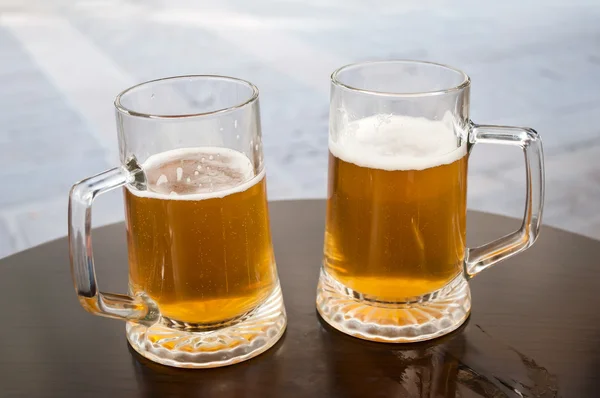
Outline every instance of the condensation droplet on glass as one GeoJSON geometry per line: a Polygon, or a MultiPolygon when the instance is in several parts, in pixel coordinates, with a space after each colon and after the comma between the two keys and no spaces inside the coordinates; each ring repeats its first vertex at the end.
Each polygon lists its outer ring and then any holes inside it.
{"type": "Polygon", "coordinates": [[[199,164],[197,167],[198,170],[201,170],[202,168],[201,164],[200,166],[199,164]]]}
{"type": "Polygon", "coordinates": [[[257,143],[255,146],[255,150],[258,151],[259,147],[259,146],[257,143]]]}
{"type": "Polygon", "coordinates": [[[236,135],[236,139],[239,140],[240,139],[240,135],[236,135]]]}
{"type": "Polygon", "coordinates": [[[199,175],[199,171],[195,170],[197,171],[194,171],[194,175],[199,175]]]}
{"type": "Polygon", "coordinates": [[[238,122],[236,119],[234,122],[234,128],[237,128],[238,124],[238,122]]]}
{"type": "Polygon", "coordinates": [[[209,158],[209,160],[214,160],[214,156],[212,155],[210,155],[209,158]]]}
{"type": "Polygon", "coordinates": [[[253,140],[251,140],[250,143],[251,146],[253,146],[253,140]]]}
{"type": "Polygon", "coordinates": [[[223,131],[223,130],[222,126],[219,130],[219,131],[223,131]]]}
{"type": "Polygon", "coordinates": [[[202,164],[203,163],[205,162],[205,158],[203,156],[201,159],[202,164]]]}
{"type": "Polygon", "coordinates": [[[187,183],[190,183],[191,182],[191,178],[189,177],[187,177],[186,180],[187,183]]]}
{"type": "Polygon", "coordinates": [[[168,182],[168,177],[166,175],[162,174],[161,175],[158,179],[156,183],[157,186],[168,182]]]}
{"type": "Polygon", "coordinates": [[[150,97],[152,99],[154,99],[155,95],[153,92],[150,97]]]}

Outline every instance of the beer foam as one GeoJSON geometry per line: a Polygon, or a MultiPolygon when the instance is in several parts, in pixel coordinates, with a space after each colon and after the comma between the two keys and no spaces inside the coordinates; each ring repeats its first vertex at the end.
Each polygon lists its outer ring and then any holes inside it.
{"type": "Polygon", "coordinates": [[[451,115],[447,114],[443,120],[436,121],[423,118],[391,115],[376,115],[357,120],[347,124],[345,128],[337,133],[337,140],[329,139],[329,151],[337,158],[363,167],[393,171],[398,170],[421,170],[451,163],[465,156],[467,150],[464,135],[460,142],[451,119],[451,115]]]}
{"type": "Polygon", "coordinates": [[[265,173],[264,169],[256,176],[251,160],[240,152],[228,148],[216,147],[199,147],[195,148],[184,148],[172,150],[150,156],[141,166],[148,179],[148,190],[139,190],[127,185],[127,189],[134,195],[140,197],[168,200],[201,200],[219,198],[247,190],[264,178],[265,173]],[[202,178],[212,182],[218,187],[214,191],[202,192],[194,192],[208,189],[201,183],[192,183],[192,179],[198,180],[202,178]],[[186,172],[183,166],[176,166],[185,162],[202,162],[204,168],[199,165],[186,172]],[[170,184],[177,184],[184,188],[185,192],[175,192],[170,184]],[[176,178],[169,178],[165,173],[175,173],[176,178]],[[219,190],[219,185],[228,187],[219,190]],[[171,168],[165,171],[164,167],[171,168]]]}

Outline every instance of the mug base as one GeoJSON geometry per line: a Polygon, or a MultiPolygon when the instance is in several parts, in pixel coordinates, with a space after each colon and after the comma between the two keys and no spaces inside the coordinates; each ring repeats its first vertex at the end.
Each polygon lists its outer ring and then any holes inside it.
{"type": "Polygon", "coordinates": [[[336,280],[323,269],[321,270],[317,292],[316,306],[320,315],[329,325],[348,335],[370,341],[396,343],[410,343],[428,340],[445,335],[455,330],[463,324],[470,314],[471,304],[470,290],[466,280],[461,274],[443,288],[438,291],[408,303],[380,303],[359,299],[359,295],[336,280]]]}
{"type": "Polygon", "coordinates": [[[161,320],[150,326],[132,322],[127,322],[126,333],[129,344],[141,355],[150,360],[164,365],[182,368],[209,368],[227,366],[247,360],[264,352],[274,345],[281,337],[286,327],[287,321],[281,290],[279,284],[264,302],[232,325],[216,330],[192,332],[168,327],[161,320]]]}

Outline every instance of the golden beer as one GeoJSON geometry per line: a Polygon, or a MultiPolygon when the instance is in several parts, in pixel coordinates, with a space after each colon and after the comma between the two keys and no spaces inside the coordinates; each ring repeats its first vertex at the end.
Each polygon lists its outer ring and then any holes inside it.
{"type": "Polygon", "coordinates": [[[423,119],[394,116],[390,118],[370,117],[352,123],[334,142],[330,140],[329,177],[324,268],[330,275],[350,289],[376,300],[391,302],[405,301],[440,289],[461,273],[465,254],[467,161],[465,144],[440,122],[434,122],[423,119]]]}
{"type": "Polygon", "coordinates": [[[145,294],[157,304],[162,315],[172,321],[195,325],[225,322],[247,313],[266,299],[275,286],[276,278],[273,253],[271,245],[264,172],[255,175],[254,168],[248,159],[240,153],[226,148],[193,148],[175,150],[152,156],[143,165],[147,180],[147,190],[139,191],[128,186],[125,192],[131,294],[145,294]]]}

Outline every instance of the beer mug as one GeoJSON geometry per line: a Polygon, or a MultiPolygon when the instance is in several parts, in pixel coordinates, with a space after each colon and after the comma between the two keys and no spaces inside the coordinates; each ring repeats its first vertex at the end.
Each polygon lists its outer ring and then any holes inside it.
{"type": "Polygon", "coordinates": [[[89,313],[126,320],[126,336],[132,347],[144,357],[165,365],[192,368],[216,367],[240,362],[260,354],[277,342],[286,327],[286,316],[275,263],[269,224],[257,88],[249,82],[223,76],[182,76],[147,82],[128,89],[118,95],[115,101],[121,165],[75,184],[70,192],[69,211],[69,238],[72,276],[80,303],[89,313]],[[129,295],[100,292],[96,279],[92,251],[91,230],[92,202],[97,195],[119,187],[124,187],[129,269],[129,295]]]}
{"type": "Polygon", "coordinates": [[[439,64],[411,61],[382,61],[344,66],[333,73],[331,79],[328,191],[324,256],[317,292],[317,310],[332,327],[355,337],[382,342],[411,342],[431,339],[452,332],[467,319],[472,307],[468,280],[490,266],[530,247],[537,238],[541,220],[544,192],[543,154],[540,136],[530,128],[478,125],[469,120],[470,78],[462,71],[439,64]],[[480,143],[521,146],[525,156],[527,188],[524,220],[519,230],[481,247],[466,248],[466,210],[468,157],[473,145],[480,143]]]}

